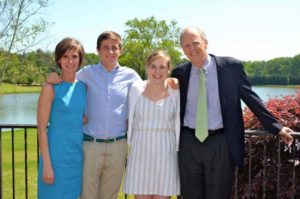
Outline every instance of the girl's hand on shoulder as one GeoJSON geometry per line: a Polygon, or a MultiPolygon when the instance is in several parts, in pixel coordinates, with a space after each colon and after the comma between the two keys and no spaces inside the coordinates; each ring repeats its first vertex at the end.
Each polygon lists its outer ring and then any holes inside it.
{"type": "Polygon", "coordinates": [[[167,78],[167,82],[168,86],[169,86],[173,89],[179,89],[179,82],[177,78],[167,78]]]}

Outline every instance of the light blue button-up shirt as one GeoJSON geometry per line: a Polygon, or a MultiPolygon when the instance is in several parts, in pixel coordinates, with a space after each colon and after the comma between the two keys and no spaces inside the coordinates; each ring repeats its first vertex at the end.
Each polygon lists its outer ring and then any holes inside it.
{"type": "MultiPolygon", "coordinates": [[[[212,59],[210,55],[204,64],[204,68],[206,80],[207,101],[208,121],[208,129],[213,130],[223,128],[223,124],[221,112],[218,83],[217,72],[217,67],[214,59],[212,59]]],[[[197,101],[199,82],[199,68],[192,65],[191,71],[188,88],[187,101],[185,114],[184,119],[184,125],[194,129],[196,122],[197,101]]]]}
{"type": "Polygon", "coordinates": [[[87,111],[88,123],[84,127],[84,133],[98,139],[113,138],[120,136],[125,135],[127,126],[126,123],[128,107],[128,102],[127,98],[129,89],[134,81],[140,79],[139,75],[132,69],[126,67],[116,66],[110,73],[101,63],[99,64],[86,66],[77,72],[77,79],[83,81],[87,86],[87,111]]]}

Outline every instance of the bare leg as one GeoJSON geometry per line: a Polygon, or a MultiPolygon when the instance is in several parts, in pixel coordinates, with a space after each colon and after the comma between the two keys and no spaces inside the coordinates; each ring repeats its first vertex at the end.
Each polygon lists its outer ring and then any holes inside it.
{"type": "Polygon", "coordinates": [[[134,195],[134,198],[137,199],[153,199],[152,195],[134,195]]]}
{"type": "Polygon", "coordinates": [[[171,197],[169,196],[161,196],[155,195],[154,194],[153,199],[171,199],[171,197]]]}

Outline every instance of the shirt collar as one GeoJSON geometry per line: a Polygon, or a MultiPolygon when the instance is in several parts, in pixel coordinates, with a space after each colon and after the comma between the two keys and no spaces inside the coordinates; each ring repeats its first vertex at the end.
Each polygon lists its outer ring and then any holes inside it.
{"type": "Polygon", "coordinates": [[[118,71],[120,67],[119,63],[117,63],[117,64],[111,72],[108,71],[101,62],[101,60],[99,63],[100,69],[102,72],[109,73],[114,73],[118,71]]]}
{"type": "MultiPolygon", "coordinates": [[[[207,58],[204,63],[203,68],[205,73],[207,74],[211,67],[211,56],[209,55],[208,54],[207,58]]],[[[201,70],[197,67],[193,65],[192,66],[192,73],[194,73],[198,74],[198,71],[201,70]]]]}

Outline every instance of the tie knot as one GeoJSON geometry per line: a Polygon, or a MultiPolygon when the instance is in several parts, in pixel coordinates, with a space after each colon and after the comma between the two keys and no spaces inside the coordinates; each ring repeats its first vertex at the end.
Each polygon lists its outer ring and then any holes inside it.
{"type": "Polygon", "coordinates": [[[200,68],[199,73],[200,77],[205,77],[205,70],[202,68],[200,68]]]}

